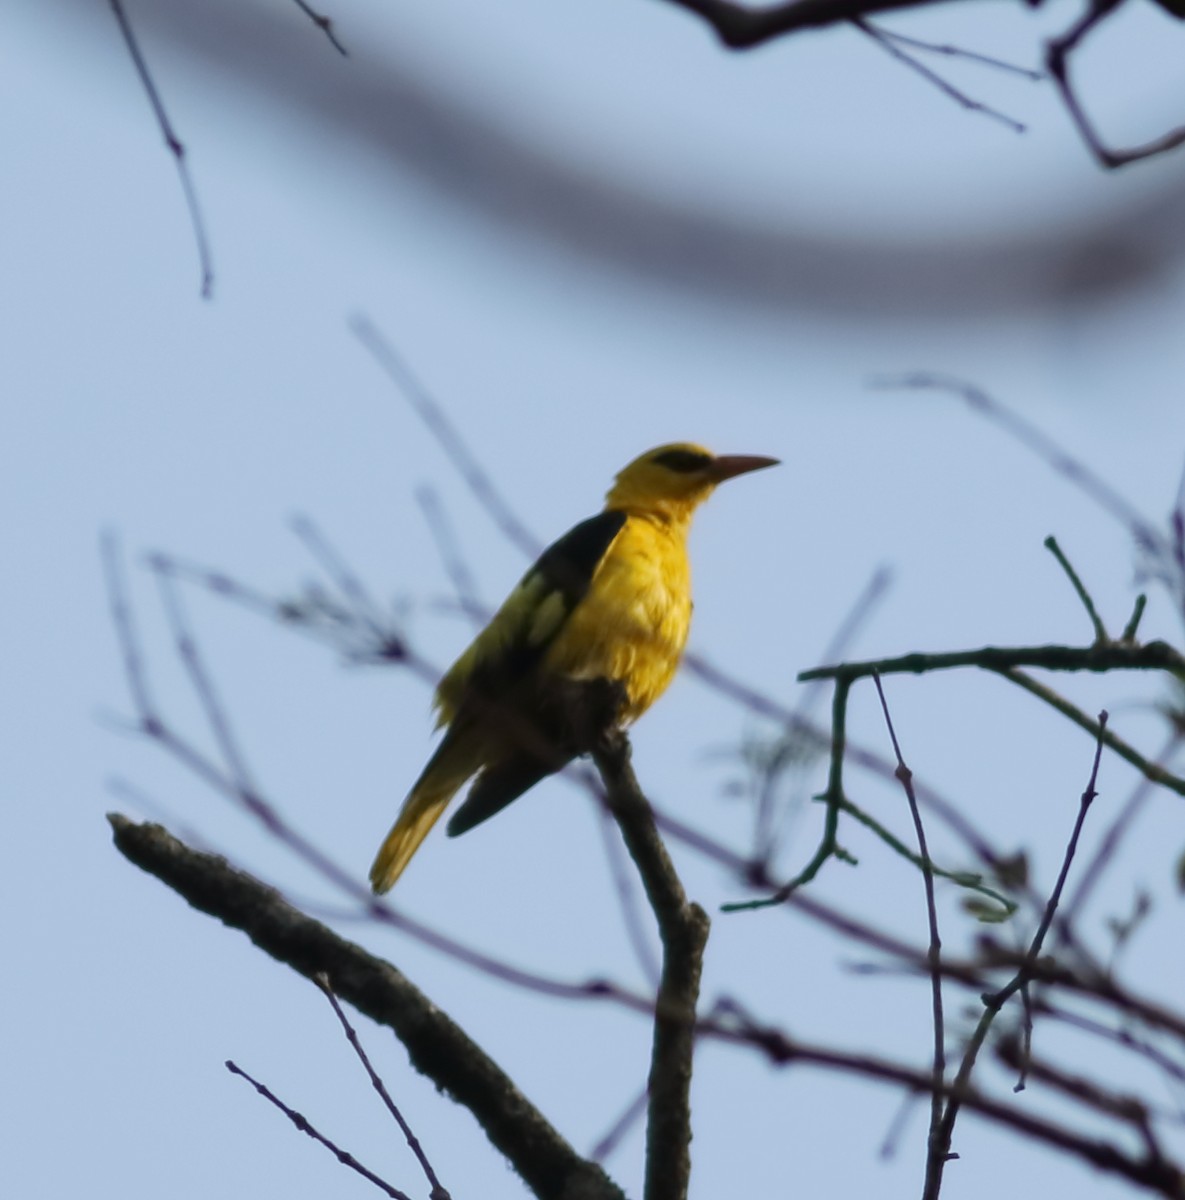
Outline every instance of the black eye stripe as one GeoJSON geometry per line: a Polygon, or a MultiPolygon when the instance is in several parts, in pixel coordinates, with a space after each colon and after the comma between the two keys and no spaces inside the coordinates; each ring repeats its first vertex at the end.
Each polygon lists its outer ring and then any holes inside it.
{"type": "Polygon", "coordinates": [[[679,449],[665,451],[655,456],[652,460],[655,464],[663,466],[671,470],[682,473],[691,473],[702,469],[712,462],[712,456],[705,453],[679,449]]]}

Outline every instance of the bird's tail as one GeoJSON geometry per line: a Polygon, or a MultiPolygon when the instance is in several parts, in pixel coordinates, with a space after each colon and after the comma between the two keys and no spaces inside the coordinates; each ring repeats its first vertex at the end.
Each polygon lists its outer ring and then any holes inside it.
{"type": "Polygon", "coordinates": [[[468,754],[459,754],[460,747],[447,736],[408,795],[395,822],[379,850],[370,871],[369,878],[373,891],[378,894],[386,893],[395,883],[418,848],[455,794],[480,766],[480,762],[472,762],[468,754]]]}

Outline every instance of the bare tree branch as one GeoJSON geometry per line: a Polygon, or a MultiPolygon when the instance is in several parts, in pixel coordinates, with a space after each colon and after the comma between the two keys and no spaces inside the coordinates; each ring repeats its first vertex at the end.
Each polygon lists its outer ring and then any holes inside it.
{"type": "MultiPolygon", "coordinates": [[[[843,23],[852,24],[969,111],[977,111],[1003,122],[1019,133],[1025,126],[962,92],[892,43],[895,36],[872,25],[867,18],[886,11],[934,4],[939,0],[798,0],[763,8],[751,8],[724,0],[665,0],[704,19],[725,46],[734,50],[750,49],[774,39],[808,29],[843,23]]],[[[1125,0],[1089,0],[1086,12],[1061,35],[1045,43],[1045,59],[1048,73],[1084,144],[1103,168],[1113,169],[1173,150],[1185,143],[1185,125],[1141,145],[1119,150],[1107,147],[1095,130],[1069,80],[1069,58],[1086,34],[1118,9],[1125,0]]],[[[1166,11],[1180,18],[1185,8],[1179,0],[1157,0],[1166,11]]],[[[1033,77],[1038,73],[1025,71],[983,56],[964,55],[1033,77]]],[[[913,46],[950,53],[952,48],[934,48],[913,39],[913,46]]]]}
{"type": "Polygon", "coordinates": [[[628,740],[620,733],[594,750],[596,764],[606,785],[608,801],[639,872],[659,926],[663,950],[662,970],[658,993],[650,1074],[645,1200],[685,1200],[690,1178],[691,1109],[690,1096],[697,1006],[704,951],[709,933],[709,919],[701,906],[689,902],[657,829],[653,813],[630,766],[628,740]]]}
{"type": "Polygon", "coordinates": [[[934,873],[910,769],[905,763],[879,674],[873,674],[874,681],[897,764],[896,773],[905,793],[918,844],[925,897],[929,936],[927,958],[930,977],[933,1044],[931,1110],[923,1200],[937,1200],[949,1151],[949,1140],[941,1137],[943,1113],[942,1092],[946,1075],[945,1041],[946,1035],[943,994],[942,949],[934,887],[934,873]]]}
{"type": "MultiPolygon", "coordinates": [[[[548,1200],[622,1200],[622,1192],[594,1165],[585,1161],[541,1118],[494,1063],[392,966],[291,907],[278,893],[212,855],[195,853],[158,826],[137,824],[117,815],[111,817],[117,846],[133,862],[181,893],[192,905],[245,932],[265,951],[308,977],[327,970],[339,994],[360,1011],[393,1029],[405,1044],[414,1065],[475,1113],[492,1142],[518,1166],[517,1154],[525,1157],[524,1179],[548,1200]]],[[[1181,1200],[1183,1172],[1177,1164],[1158,1155],[1133,1154],[1106,1138],[1028,1112],[956,1080],[943,1086],[943,1096],[987,1120],[1173,1200],[1181,1200]]],[[[776,1066],[810,1065],[928,1095],[934,1085],[932,1069],[907,1066],[864,1053],[797,1041],[779,1029],[753,1020],[737,1004],[723,1001],[696,1025],[702,1035],[754,1049],[776,1066]]],[[[992,968],[1025,969],[1032,982],[1061,986],[1111,1007],[1114,1011],[1185,1040],[1185,1018],[1153,1002],[1141,999],[1102,974],[1079,975],[1045,956],[1036,958],[985,944],[985,957],[978,963],[943,962],[943,975],[982,992],[992,968]]],[[[790,903],[836,930],[926,969],[925,952],[851,921],[797,892],[790,903]]],[[[583,992],[642,1010],[632,997],[608,987],[583,992]]]]}
{"type": "Polygon", "coordinates": [[[278,893],[215,856],[193,852],[158,825],[135,823],[118,814],[110,815],[116,846],[128,859],[178,891],[192,906],[246,933],[258,947],[312,981],[322,972],[331,980],[335,993],[373,1020],[392,1029],[406,1047],[413,1066],[475,1116],[491,1142],[515,1168],[535,1194],[548,1200],[624,1200],[624,1195],[597,1164],[585,1160],[559,1134],[479,1045],[393,966],[299,912],[278,893]]]}
{"type": "Polygon", "coordinates": [[[842,664],[811,669],[799,674],[799,680],[831,678],[850,684],[857,679],[880,674],[920,673],[970,666],[992,671],[1042,698],[1096,737],[1134,766],[1152,782],[1185,796],[1185,781],[1144,756],[1104,726],[1090,719],[1047,687],[1024,674],[1019,667],[1034,667],[1063,672],[1130,670],[1162,670],[1178,678],[1185,676],[1185,657],[1176,648],[1160,640],[1138,645],[1110,641],[1086,647],[1075,647],[1051,644],[1027,647],[1003,647],[987,646],[972,650],[933,654],[917,653],[886,659],[842,664]]]}
{"type": "Polygon", "coordinates": [[[1052,671],[1075,672],[1086,671],[1098,673],[1119,670],[1161,670],[1185,676],[1185,655],[1164,641],[1153,641],[1136,646],[1111,643],[1082,647],[1054,644],[1014,647],[986,646],[970,650],[935,653],[918,652],[884,659],[824,666],[801,672],[798,678],[802,681],[825,678],[852,680],[877,674],[925,673],[940,670],[971,666],[1002,673],[1016,667],[1037,667],[1052,671]]]}
{"type": "MultiPolygon", "coordinates": [[[[1119,8],[1123,0],[1090,0],[1086,13],[1063,34],[1046,45],[1046,64],[1064,105],[1081,138],[1100,165],[1108,169],[1114,169],[1173,150],[1185,143],[1185,125],[1146,143],[1125,149],[1112,149],[1102,142],[1069,80],[1069,56],[1087,34],[1119,8]]],[[[1163,2],[1166,11],[1174,12],[1173,4],[1163,2]]]]}
{"type": "Polygon", "coordinates": [[[778,37],[808,28],[819,28],[834,24],[852,21],[875,13],[921,6],[934,0],[796,0],[765,8],[751,8],[724,0],[666,0],[666,2],[695,14],[709,24],[723,44],[731,49],[750,49],[778,37]]]}

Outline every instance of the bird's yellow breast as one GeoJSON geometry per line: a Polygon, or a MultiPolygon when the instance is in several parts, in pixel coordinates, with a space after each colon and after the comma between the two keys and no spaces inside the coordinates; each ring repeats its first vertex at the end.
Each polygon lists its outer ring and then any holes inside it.
{"type": "Polygon", "coordinates": [[[692,610],[685,527],[640,515],[630,515],[596,570],[588,590],[570,614],[545,655],[544,670],[580,679],[607,678],[622,683],[627,691],[623,720],[632,722],[660,696],[672,680],[688,636],[692,610]]]}

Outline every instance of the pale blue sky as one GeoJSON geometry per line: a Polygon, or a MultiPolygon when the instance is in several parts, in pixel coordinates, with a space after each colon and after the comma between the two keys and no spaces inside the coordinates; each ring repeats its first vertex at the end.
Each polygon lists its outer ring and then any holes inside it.
{"type": "MultiPolygon", "coordinates": [[[[947,397],[870,391],[870,378],[918,367],[959,373],[1022,410],[1157,520],[1173,503],[1185,448],[1185,155],[1106,177],[1091,163],[1046,89],[962,64],[950,77],[1032,128],[1023,137],[959,109],[852,32],[832,31],[730,57],[690,18],[658,2],[381,7],[345,0],[330,11],[353,57],[340,60],[292,5],[130,6],[192,164],[214,251],[215,299],[198,300],[196,257],[175,177],[106,6],[42,0],[0,18],[0,114],[5,152],[0,299],[0,478],[4,487],[7,651],[3,676],[10,828],[2,846],[8,973],[4,1027],[4,1194],[23,1197],[365,1196],[369,1191],[222,1069],[234,1057],[377,1172],[416,1195],[425,1190],[316,991],[128,866],[109,845],[110,778],[126,778],[154,798],[168,821],[316,906],[337,902],[235,811],[109,719],[130,710],[99,574],[99,531],[122,537],[160,702],[186,731],[200,728],[140,556],[161,548],[284,593],[313,573],[286,520],[311,515],[377,592],[402,602],[417,646],[444,664],[468,636],[414,497],[436,487],[487,600],[497,602],[524,568],[346,326],[365,310],[415,365],[538,537],[547,540],[596,509],[615,470],[650,444],[691,437],[722,451],[776,454],[786,465],[727,487],[695,529],[696,649],[788,704],[874,568],[891,566],[895,584],[850,651],[860,655],[1089,637],[1085,616],[1040,542],[1056,532],[1116,628],[1132,604],[1132,557],[1125,533],[1015,444],[947,397]]],[[[343,668],[331,655],[206,597],[192,596],[193,619],[259,780],[292,821],[360,875],[432,744],[426,688],[399,672],[343,668]]],[[[510,961],[562,977],[637,980],[592,806],[564,783],[550,782],[466,839],[430,838],[394,897],[409,912],[510,961]]],[[[706,1045],[696,1080],[695,1196],[917,1195],[924,1121],[917,1113],[893,1162],[876,1156],[897,1096],[706,1045]]],[[[889,692],[910,763],[1050,878],[1089,766],[1090,742],[988,678],[894,681],[889,692]]],[[[558,1005],[488,981],[398,938],[347,921],[340,928],[387,955],[489,1049],[580,1150],[592,1147],[643,1083],[648,1030],[610,1007],[558,1005]]],[[[796,1035],[926,1059],[928,1000],[920,984],[854,977],[844,966],[859,955],[784,914],[715,918],[704,996],[733,992],[796,1035]]],[[[743,848],[746,810],[723,795],[741,739],[769,732],[686,676],[636,730],[636,766],[656,802],[743,848]]],[[[1101,34],[1082,63],[1092,102],[1117,137],[1146,138],[1185,118],[1180,28],[1146,5],[1101,34]]],[[[522,1193],[470,1119],[409,1070],[400,1046],[362,1022],[365,1041],[453,1195],[502,1200],[522,1193]]],[[[1167,883],[1181,840],[1178,802],[1161,797],[1094,916],[1123,910],[1141,879],[1164,897],[1130,963],[1142,987],[1181,995],[1180,961],[1151,965],[1180,923],[1167,883]]],[[[1089,1200],[1121,1194],[1116,1183],[1058,1163],[966,1119],[946,1186],[952,1200],[1069,1186],[1089,1200]]],[[[1037,15],[980,5],[892,19],[891,28],[1033,62],[1033,34],[1072,19],[1064,4],[1037,15]]],[[[852,833],[861,869],[827,868],[820,894],[921,935],[920,881],[852,833]]],[[[1162,737],[1148,681],[1119,677],[1065,685],[1150,750],[1162,737]]],[[[712,911],[739,892],[717,869],[678,851],[690,890],[712,911]]],[[[808,803],[790,824],[786,871],[811,853],[820,815],[808,803]]],[[[898,793],[855,776],[854,797],[905,831],[898,793]]],[[[607,1166],[636,1195],[642,1142],[636,1129],[607,1166]]],[[[886,749],[870,694],[852,716],[861,742],[886,749]]],[[[1107,759],[1100,806],[1120,805],[1133,777],[1107,759]]],[[[1154,593],[1145,628],[1179,640],[1180,623],[1154,593]]],[[[947,897],[949,943],[975,935],[947,897]]]]}

